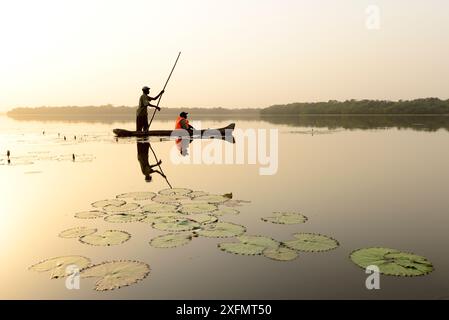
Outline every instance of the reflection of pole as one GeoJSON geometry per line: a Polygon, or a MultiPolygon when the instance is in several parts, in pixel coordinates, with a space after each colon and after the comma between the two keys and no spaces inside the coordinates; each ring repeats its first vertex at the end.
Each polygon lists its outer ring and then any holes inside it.
{"type": "Polygon", "coordinates": [[[169,182],[168,179],[162,169],[157,158],[156,154],[151,145],[151,143],[149,143],[149,146],[154,156],[156,163],[157,163],[161,173],[162,173],[166,181],[170,188],[171,189],[173,188],[169,182]]]}

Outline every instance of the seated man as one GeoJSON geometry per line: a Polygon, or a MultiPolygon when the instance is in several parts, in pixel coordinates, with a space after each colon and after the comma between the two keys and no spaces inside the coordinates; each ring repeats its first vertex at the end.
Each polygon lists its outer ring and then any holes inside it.
{"type": "Polygon", "coordinates": [[[194,127],[190,125],[188,120],[187,119],[188,112],[181,112],[176,121],[175,128],[176,129],[194,130],[194,127]]]}

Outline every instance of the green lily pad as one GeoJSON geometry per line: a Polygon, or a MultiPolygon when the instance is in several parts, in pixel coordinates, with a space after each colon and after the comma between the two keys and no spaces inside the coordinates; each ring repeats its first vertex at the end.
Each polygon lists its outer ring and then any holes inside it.
{"type": "Polygon", "coordinates": [[[244,255],[260,255],[265,249],[265,248],[258,245],[251,244],[238,242],[233,242],[235,243],[222,243],[218,244],[218,247],[222,250],[230,253],[244,255]]]}
{"type": "Polygon", "coordinates": [[[172,188],[170,189],[164,189],[159,191],[160,196],[161,195],[168,196],[182,196],[189,195],[190,197],[190,193],[192,192],[192,190],[184,188],[172,188]]]}
{"type": "Polygon", "coordinates": [[[59,237],[64,238],[78,238],[83,236],[92,234],[96,232],[97,230],[96,228],[80,227],[75,227],[62,231],[59,235],[59,237]]]}
{"type": "Polygon", "coordinates": [[[234,208],[232,207],[238,207],[242,206],[242,204],[246,203],[250,203],[250,201],[242,200],[236,200],[230,199],[232,200],[228,200],[222,203],[223,206],[234,208]]]}
{"type": "Polygon", "coordinates": [[[173,248],[185,245],[189,243],[192,239],[192,234],[188,233],[175,233],[177,234],[172,234],[162,235],[155,238],[151,240],[150,245],[156,248],[173,248]]]}
{"type": "Polygon", "coordinates": [[[276,249],[280,246],[280,242],[268,237],[262,236],[243,235],[236,238],[243,243],[251,244],[260,246],[264,248],[271,248],[276,249]]]}
{"type": "Polygon", "coordinates": [[[142,210],[144,212],[156,213],[167,212],[176,212],[178,207],[177,205],[167,204],[156,203],[153,203],[142,206],[142,210]]]}
{"type": "Polygon", "coordinates": [[[229,200],[229,198],[225,196],[221,195],[205,195],[203,196],[198,196],[193,198],[192,200],[207,203],[217,204],[222,203],[229,200]]]}
{"type": "Polygon", "coordinates": [[[338,241],[330,237],[318,234],[308,233],[298,233],[294,234],[295,240],[286,241],[282,243],[287,247],[291,249],[299,251],[312,252],[319,252],[328,251],[337,248],[339,245],[338,241]]]}
{"type": "Polygon", "coordinates": [[[106,213],[98,210],[90,210],[92,211],[87,211],[79,212],[75,214],[75,217],[79,219],[93,219],[101,217],[103,217],[107,214],[106,213]]]}
{"type": "Polygon", "coordinates": [[[153,192],[132,192],[128,193],[124,193],[116,196],[116,198],[120,199],[123,198],[131,198],[137,201],[149,200],[156,196],[157,195],[153,192]]]}
{"type": "MultiPolygon", "coordinates": [[[[164,231],[175,232],[189,231],[197,229],[200,227],[200,224],[196,222],[189,219],[183,218],[172,218],[172,220],[170,221],[156,221],[152,226],[153,228],[164,231]]],[[[170,219],[169,217],[167,220],[170,219]]]]}
{"type": "Polygon", "coordinates": [[[232,208],[226,207],[221,207],[223,208],[218,208],[218,209],[210,213],[217,216],[228,215],[226,214],[236,215],[240,213],[238,210],[232,208]]]}
{"type": "Polygon", "coordinates": [[[108,246],[121,244],[127,241],[131,238],[130,234],[124,231],[112,230],[108,230],[101,233],[97,233],[84,236],[79,239],[80,242],[86,244],[97,246],[108,246]]]}
{"type": "Polygon", "coordinates": [[[209,193],[202,191],[194,191],[190,193],[189,194],[189,195],[191,198],[195,198],[196,197],[209,195],[209,193]]]}
{"type": "Polygon", "coordinates": [[[157,222],[168,222],[172,221],[177,218],[182,218],[183,216],[176,212],[166,212],[162,213],[154,213],[146,215],[146,217],[139,221],[146,223],[153,224],[157,222]]]}
{"type": "Polygon", "coordinates": [[[180,208],[180,212],[184,214],[191,214],[210,213],[216,210],[217,206],[213,204],[205,203],[185,203],[187,204],[183,204],[180,208]]]}
{"type": "Polygon", "coordinates": [[[283,213],[277,212],[273,216],[261,218],[263,221],[278,224],[298,224],[305,223],[308,219],[307,217],[301,214],[297,213],[281,212],[283,213]]]}
{"type": "Polygon", "coordinates": [[[187,218],[197,222],[200,224],[206,224],[213,223],[218,221],[218,218],[215,216],[208,214],[194,214],[196,215],[191,215],[187,216],[187,218]]]}
{"type": "Polygon", "coordinates": [[[277,248],[268,248],[263,251],[263,255],[268,258],[279,261],[290,261],[295,259],[298,257],[298,253],[295,251],[285,247],[281,247],[277,248]]]}
{"type": "Polygon", "coordinates": [[[365,269],[370,265],[374,265],[379,268],[379,272],[385,275],[402,276],[415,276],[426,275],[434,270],[432,263],[424,257],[409,253],[399,251],[399,250],[387,248],[375,248],[367,248],[355,250],[351,253],[350,258],[355,264],[365,269]]]}
{"type": "Polygon", "coordinates": [[[241,235],[246,231],[245,227],[240,225],[227,222],[218,222],[216,223],[208,224],[203,226],[197,233],[202,236],[214,238],[222,238],[233,237],[241,235]]]}
{"type": "Polygon", "coordinates": [[[112,223],[119,223],[136,222],[146,218],[146,215],[144,214],[139,213],[135,214],[131,213],[118,213],[120,214],[115,214],[109,215],[104,218],[105,221],[112,223]]]}
{"type": "Polygon", "coordinates": [[[107,212],[110,213],[120,213],[133,211],[138,209],[139,207],[139,205],[135,203],[125,203],[127,204],[119,205],[108,205],[102,208],[107,212]]]}
{"type": "Polygon", "coordinates": [[[152,200],[159,203],[166,204],[171,204],[178,205],[184,200],[190,200],[190,198],[186,196],[172,195],[156,195],[152,200]]]}
{"type": "Polygon", "coordinates": [[[50,271],[51,273],[50,279],[54,279],[64,277],[67,275],[66,272],[67,267],[72,265],[76,266],[80,270],[90,265],[90,259],[86,258],[86,257],[74,255],[75,256],[65,256],[57,257],[45,260],[31,266],[29,269],[33,271],[42,272],[46,272],[50,271]]]}
{"type": "Polygon", "coordinates": [[[100,278],[95,285],[95,290],[100,291],[104,291],[116,289],[136,283],[146,278],[150,272],[150,268],[148,264],[136,261],[114,261],[110,262],[106,262],[87,268],[80,273],[83,278],[100,278]]]}
{"type": "Polygon", "coordinates": [[[127,201],[116,199],[111,199],[109,200],[103,200],[97,201],[91,204],[93,207],[98,208],[103,208],[103,207],[111,205],[112,206],[121,206],[127,203],[125,202],[127,201]]]}

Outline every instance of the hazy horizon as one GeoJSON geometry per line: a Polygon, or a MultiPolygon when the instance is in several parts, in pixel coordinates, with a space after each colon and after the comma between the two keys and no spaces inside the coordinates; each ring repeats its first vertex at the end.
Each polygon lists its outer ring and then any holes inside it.
{"type": "Polygon", "coordinates": [[[354,99],[404,100],[431,97],[448,98],[449,68],[449,43],[445,41],[449,26],[449,2],[441,0],[419,1],[356,0],[282,1],[268,0],[224,1],[63,1],[41,0],[4,2],[0,16],[0,32],[2,43],[0,54],[0,113],[19,107],[80,105],[117,105],[136,106],[142,85],[150,85],[154,96],[162,88],[178,52],[182,51],[181,58],[162,102],[162,107],[186,107],[261,108],[276,104],[354,99]],[[380,30],[366,29],[366,7],[373,4],[380,8],[380,30]]]}

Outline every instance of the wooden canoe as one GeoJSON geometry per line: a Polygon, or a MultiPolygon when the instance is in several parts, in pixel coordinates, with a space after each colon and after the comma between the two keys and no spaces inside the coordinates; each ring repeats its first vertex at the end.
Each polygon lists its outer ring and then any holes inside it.
{"type": "Polygon", "coordinates": [[[232,133],[235,127],[235,123],[231,123],[231,124],[225,127],[216,129],[212,129],[194,130],[195,131],[179,129],[171,130],[159,130],[141,131],[139,132],[135,131],[131,131],[123,129],[113,129],[114,134],[118,137],[139,137],[160,136],[164,136],[173,137],[173,138],[186,136],[187,134],[192,137],[205,138],[215,138],[213,137],[222,138],[228,136],[232,136],[232,133]]]}

